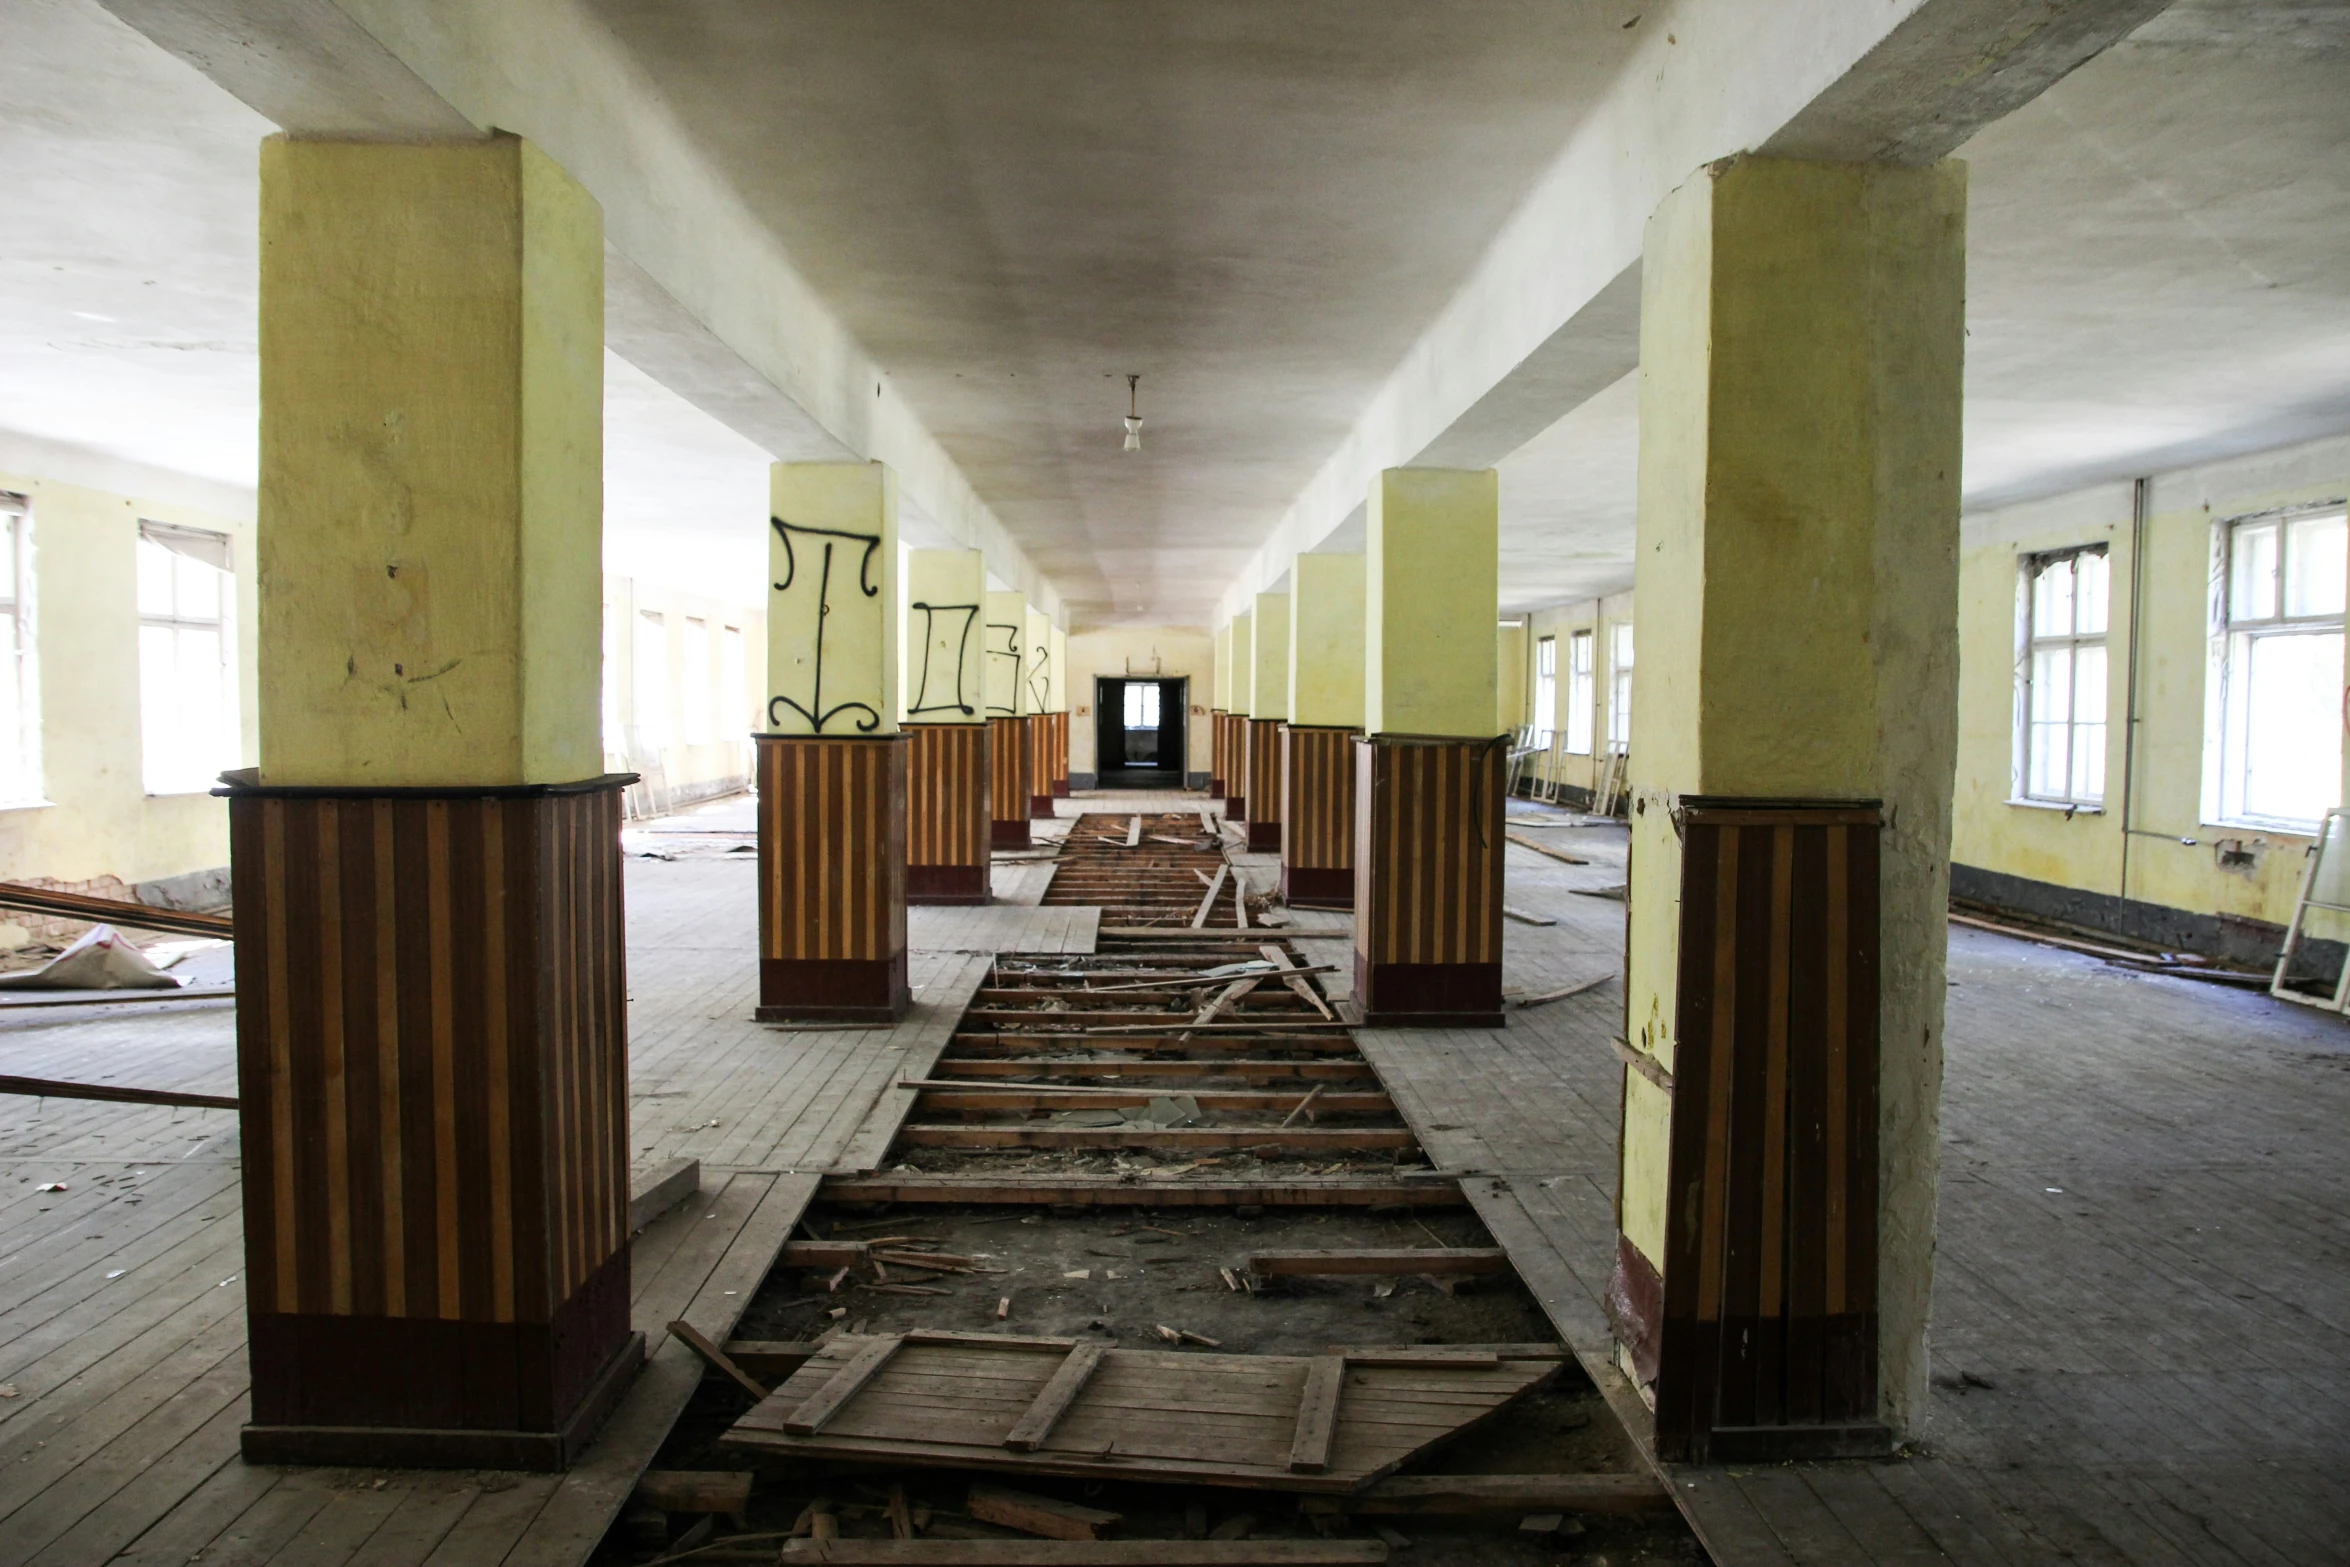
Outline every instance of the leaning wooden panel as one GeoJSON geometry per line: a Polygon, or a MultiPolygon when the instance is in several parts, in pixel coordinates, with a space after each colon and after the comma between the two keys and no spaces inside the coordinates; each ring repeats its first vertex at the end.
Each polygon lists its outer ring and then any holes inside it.
{"type": "Polygon", "coordinates": [[[731,1429],[723,1442],[746,1452],[1041,1474],[1205,1483],[1299,1491],[1345,1492],[1383,1476],[1434,1444],[1449,1439],[1547,1383],[1561,1364],[1555,1359],[1505,1359],[1479,1366],[1346,1365],[1322,1470],[1304,1473],[1292,1467],[1313,1368],[1336,1357],[1280,1357],[1108,1349],[1066,1403],[1034,1451],[1011,1447],[1065,1363],[1024,1344],[989,1345],[975,1336],[954,1344],[904,1342],[810,1435],[788,1431],[804,1407],[851,1365],[869,1364],[889,1338],[844,1337],[829,1344],[731,1429]]]}

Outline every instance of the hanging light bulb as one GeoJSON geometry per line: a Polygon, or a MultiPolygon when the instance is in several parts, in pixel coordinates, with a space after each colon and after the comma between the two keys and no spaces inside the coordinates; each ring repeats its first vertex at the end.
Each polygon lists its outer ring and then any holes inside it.
{"type": "Polygon", "coordinates": [[[1130,374],[1128,378],[1130,394],[1130,410],[1124,421],[1124,436],[1123,449],[1130,452],[1142,450],[1141,431],[1144,422],[1135,409],[1139,374],[1130,374]]]}

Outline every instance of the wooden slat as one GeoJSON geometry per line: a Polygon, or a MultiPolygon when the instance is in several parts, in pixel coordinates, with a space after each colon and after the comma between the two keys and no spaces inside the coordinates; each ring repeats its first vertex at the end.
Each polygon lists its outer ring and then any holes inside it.
{"type": "Polygon", "coordinates": [[[1267,1276],[1408,1275],[1439,1274],[1464,1275],[1496,1275],[1510,1272],[1507,1252],[1497,1248],[1458,1248],[1266,1251],[1251,1254],[1246,1262],[1250,1271],[1267,1276]]]}
{"type": "Polygon", "coordinates": [[[1299,1403],[1289,1461],[1290,1470],[1305,1473],[1319,1473],[1327,1468],[1347,1366],[1345,1357],[1333,1355],[1317,1358],[1308,1365],[1299,1403]]]}
{"type": "Polygon", "coordinates": [[[893,1336],[870,1341],[859,1348],[850,1359],[814,1394],[799,1404],[783,1423],[786,1432],[802,1436],[815,1434],[882,1369],[901,1347],[902,1339],[893,1336]]]}
{"type": "Polygon", "coordinates": [[[1021,1419],[1004,1438],[1004,1445],[1018,1451],[1031,1451],[1041,1446],[1097,1369],[1107,1345],[1090,1341],[1076,1345],[1021,1419]]]}
{"type": "Polygon", "coordinates": [[[159,908],[139,903],[0,881],[0,908],[166,933],[233,940],[236,922],[232,916],[159,908]]]}
{"type": "Polygon", "coordinates": [[[1168,1541],[1158,1540],[1086,1541],[1030,1540],[791,1540],[785,1541],[780,1560],[783,1564],[824,1563],[832,1567],[1331,1567],[1387,1561],[1387,1547],[1379,1541],[1315,1540],[1168,1541]]]}

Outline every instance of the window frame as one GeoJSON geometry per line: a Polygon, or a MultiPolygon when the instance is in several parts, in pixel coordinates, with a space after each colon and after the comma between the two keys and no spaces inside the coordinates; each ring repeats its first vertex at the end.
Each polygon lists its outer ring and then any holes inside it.
{"type": "Polygon", "coordinates": [[[1537,639],[1534,668],[1534,706],[1533,721],[1537,747],[1546,752],[1552,748],[1556,732],[1557,714],[1557,636],[1553,634],[1537,639]]]}
{"type": "Polygon", "coordinates": [[[139,638],[141,763],[141,788],[147,798],[170,798],[209,794],[218,774],[238,767],[243,754],[241,674],[235,536],[224,531],[139,517],[135,548],[160,548],[177,560],[191,557],[162,541],[171,536],[217,541],[222,563],[197,562],[217,572],[219,581],[214,613],[209,617],[183,614],[177,600],[178,567],[174,565],[175,600],[170,613],[152,613],[140,599],[139,577],[134,569],[133,594],[139,638]],[[218,649],[220,710],[226,733],[215,738],[223,765],[206,778],[187,787],[159,787],[150,746],[148,703],[150,696],[144,652],[145,634],[150,630],[213,631],[218,649]]]}
{"type": "Polygon", "coordinates": [[[1633,679],[1636,666],[1636,641],[1633,621],[1609,622],[1609,700],[1607,705],[1606,744],[1610,755],[1628,754],[1631,740],[1630,729],[1633,679]]]}
{"type": "Polygon", "coordinates": [[[1591,627],[1573,629],[1569,638],[1567,711],[1562,729],[1567,754],[1586,756],[1593,754],[1596,732],[1596,630],[1591,627]]]}
{"type": "MultiPolygon", "coordinates": [[[[2248,666],[2254,644],[2269,639],[2330,635],[2343,639],[2345,660],[2350,660],[2350,616],[2341,611],[2296,615],[2286,612],[2294,562],[2289,544],[2293,525],[2341,516],[2350,533],[2350,503],[2338,497],[2219,519],[2214,523],[2210,605],[2211,637],[2206,725],[2203,818],[2209,824],[2315,837],[2324,818],[2287,818],[2241,809],[2251,759],[2237,757],[2241,726],[2248,718],[2236,704],[2248,699],[2248,666]],[[2239,619],[2235,611],[2235,555],[2247,531],[2275,529],[2277,560],[2272,613],[2239,619]]],[[[2339,807],[2341,790],[2338,773],[2335,804],[2339,807]]]]}
{"type": "Polygon", "coordinates": [[[2111,542],[2094,541],[2052,549],[2019,553],[2016,619],[2015,707],[2010,805],[2097,814],[2104,810],[2108,751],[2112,740],[2111,664],[2110,642],[2113,626],[2111,542]],[[2033,668],[2040,652],[2065,648],[2071,681],[2064,722],[2065,785],[2061,793],[2038,792],[2034,788],[2033,668]],[[2104,620],[2095,633],[2080,631],[2081,603],[2075,566],[2075,590],[2071,601],[2072,629],[2062,634],[2037,632],[2033,591],[2038,580],[2051,568],[2087,557],[2105,561],[2104,620]],[[2100,692],[2098,788],[2092,794],[2077,787],[2072,768],[2077,753],[2076,730],[2086,726],[2079,717],[2081,653],[2089,648],[2098,652],[2107,689],[2100,692]]]}
{"type": "Polygon", "coordinates": [[[18,788],[11,789],[5,773],[0,773],[0,810],[43,807],[54,803],[47,799],[39,673],[38,586],[33,569],[34,510],[30,495],[0,490],[0,547],[8,550],[14,592],[5,600],[5,646],[0,652],[7,660],[7,669],[0,677],[14,681],[17,753],[20,761],[18,788]]]}

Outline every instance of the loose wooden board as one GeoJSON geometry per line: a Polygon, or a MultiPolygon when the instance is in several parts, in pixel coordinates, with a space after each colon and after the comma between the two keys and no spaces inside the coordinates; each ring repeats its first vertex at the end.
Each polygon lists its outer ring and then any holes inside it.
{"type": "Polygon", "coordinates": [[[1028,1414],[1055,1383],[1067,1356],[1014,1340],[994,1346],[977,1334],[953,1343],[902,1342],[875,1367],[876,1351],[893,1337],[843,1335],[830,1343],[726,1433],[724,1445],[754,1454],[1021,1473],[1345,1493],[1386,1475],[1423,1450],[1462,1432],[1551,1380],[1561,1363],[1554,1359],[1504,1359],[1473,1366],[1347,1364],[1333,1378],[1337,1357],[1264,1356],[1112,1348],[1101,1354],[1032,1452],[1007,1445],[1028,1414]],[[1320,1468],[1297,1468],[1302,1410],[1316,1428],[1327,1421],[1327,1445],[1316,1430],[1307,1443],[1320,1468]],[[818,1429],[803,1435],[791,1433],[815,1401],[825,1405],[818,1429]],[[858,1370],[864,1373],[852,1396],[819,1398],[858,1370]],[[1334,1413],[1326,1384],[1337,1381],[1334,1413]],[[1323,1394],[1308,1412],[1308,1390],[1323,1394]]]}

